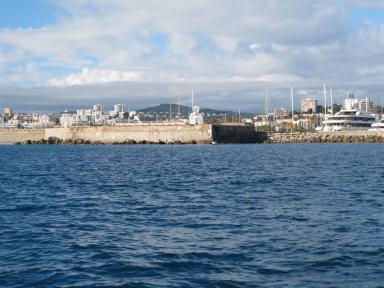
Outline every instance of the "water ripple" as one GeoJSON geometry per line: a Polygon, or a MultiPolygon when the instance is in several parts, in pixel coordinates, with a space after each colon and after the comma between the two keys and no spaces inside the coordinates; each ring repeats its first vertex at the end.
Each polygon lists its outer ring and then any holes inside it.
{"type": "Polygon", "coordinates": [[[182,146],[175,145],[123,146],[0,146],[0,287],[380,287],[384,281],[384,225],[383,218],[384,194],[382,186],[383,173],[381,168],[384,158],[381,144],[301,144],[297,145],[204,145],[182,146]]]}

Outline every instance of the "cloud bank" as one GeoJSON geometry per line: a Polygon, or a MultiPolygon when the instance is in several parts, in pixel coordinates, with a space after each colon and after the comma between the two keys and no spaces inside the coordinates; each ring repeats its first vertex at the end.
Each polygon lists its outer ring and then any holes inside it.
{"type": "MultiPolygon", "coordinates": [[[[162,83],[165,87],[175,83],[185,93],[192,85],[197,90],[201,87],[211,86],[207,97],[218,97],[226,103],[235,102],[240,99],[248,99],[248,89],[254,89],[256,98],[262,98],[262,87],[281,89],[293,86],[309,91],[320,88],[325,81],[329,86],[346,90],[350,89],[373,98],[381,97],[377,84],[383,83],[384,59],[384,25],[378,16],[383,14],[384,6],[381,1],[368,1],[346,0],[342,1],[256,0],[231,1],[227,0],[196,1],[146,0],[138,1],[96,0],[90,1],[72,0],[56,3],[58,11],[62,11],[56,23],[36,28],[21,27],[16,29],[0,28],[0,87],[33,87],[50,86],[57,87],[86,86],[92,90],[95,85],[108,85],[104,97],[112,99],[116,96],[112,86],[122,83],[162,83]]],[[[151,98],[156,99],[157,91],[153,91],[151,98]]]]}

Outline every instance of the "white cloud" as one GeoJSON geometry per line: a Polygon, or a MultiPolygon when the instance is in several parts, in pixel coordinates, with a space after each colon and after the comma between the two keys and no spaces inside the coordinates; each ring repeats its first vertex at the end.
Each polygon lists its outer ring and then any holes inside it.
{"type": "Polygon", "coordinates": [[[81,85],[85,85],[101,83],[121,82],[132,81],[139,81],[141,77],[142,73],[135,71],[123,71],[109,70],[91,69],[85,68],[79,73],[73,73],[62,79],[53,78],[47,81],[48,85],[53,86],[64,86],[81,85]]]}

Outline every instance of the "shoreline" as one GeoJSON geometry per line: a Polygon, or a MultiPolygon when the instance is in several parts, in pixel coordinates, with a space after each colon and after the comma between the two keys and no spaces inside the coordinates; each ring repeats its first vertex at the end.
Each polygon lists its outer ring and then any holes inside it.
{"type": "Polygon", "coordinates": [[[48,139],[30,140],[8,144],[21,145],[194,145],[199,144],[203,145],[218,144],[302,144],[337,143],[384,143],[384,132],[382,135],[378,134],[372,135],[368,134],[364,135],[360,133],[356,135],[344,134],[297,133],[262,133],[259,141],[241,141],[241,139],[237,141],[225,141],[227,142],[213,141],[197,142],[193,140],[189,141],[182,141],[178,140],[172,141],[149,141],[145,140],[137,141],[133,139],[127,139],[123,141],[108,142],[98,141],[93,141],[81,139],[69,139],[63,140],[56,137],[49,137],[48,139]]]}
{"type": "Polygon", "coordinates": [[[288,133],[268,132],[256,131],[252,126],[228,125],[220,125],[202,124],[204,125],[165,126],[161,125],[145,126],[144,125],[111,127],[81,127],[59,128],[31,129],[0,129],[0,144],[37,144],[41,145],[50,144],[77,145],[81,144],[92,145],[103,145],[107,144],[118,145],[159,144],[163,145],[186,144],[247,144],[310,143],[384,143],[384,131],[355,131],[321,132],[288,133]]]}
{"type": "Polygon", "coordinates": [[[341,132],[324,132],[316,133],[318,132],[295,133],[268,133],[266,143],[274,144],[283,143],[289,144],[304,143],[384,143],[384,132],[378,131],[345,131],[341,132]]]}

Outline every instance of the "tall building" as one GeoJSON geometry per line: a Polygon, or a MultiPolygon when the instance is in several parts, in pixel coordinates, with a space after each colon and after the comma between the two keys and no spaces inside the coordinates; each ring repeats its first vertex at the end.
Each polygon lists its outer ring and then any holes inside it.
{"type": "Polygon", "coordinates": [[[124,105],[122,104],[115,104],[114,106],[114,110],[112,110],[116,113],[124,113],[124,105]]]}
{"type": "Polygon", "coordinates": [[[99,112],[103,113],[104,111],[104,109],[103,105],[99,104],[95,104],[93,107],[94,112],[99,112]]]}
{"type": "Polygon", "coordinates": [[[303,99],[301,102],[301,113],[316,113],[317,104],[317,100],[316,99],[308,98],[307,99],[303,99]]]}
{"type": "Polygon", "coordinates": [[[279,109],[275,109],[274,112],[276,118],[279,119],[284,118],[289,116],[288,110],[285,108],[277,108],[279,109]]]}
{"type": "Polygon", "coordinates": [[[374,102],[369,99],[370,98],[366,98],[359,101],[359,109],[363,111],[365,111],[369,113],[374,113],[374,102]]]}
{"type": "Polygon", "coordinates": [[[4,108],[3,113],[3,115],[5,119],[9,119],[12,118],[13,114],[13,112],[11,108],[4,108]]]}

